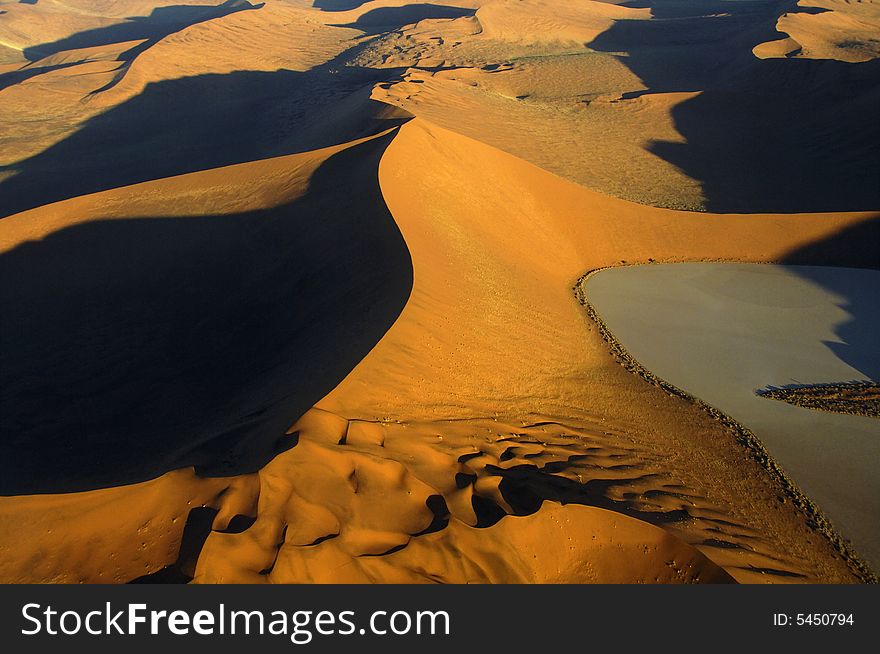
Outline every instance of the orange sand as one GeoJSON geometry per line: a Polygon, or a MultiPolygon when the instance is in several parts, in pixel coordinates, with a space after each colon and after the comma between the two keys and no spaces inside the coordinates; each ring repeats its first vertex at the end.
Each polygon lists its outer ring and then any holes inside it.
{"type": "MultiPolygon", "coordinates": [[[[412,264],[412,288],[387,331],[304,415],[289,415],[288,448],[277,454],[262,440],[237,444],[243,454],[270,461],[252,473],[206,477],[183,465],[145,481],[79,492],[0,496],[0,580],[14,582],[126,582],[168,567],[197,582],[854,582],[859,577],[726,428],[693,404],[668,395],[620,367],[571,290],[585,271],[626,262],[713,260],[778,261],[797,255],[813,263],[864,264],[871,244],[848,238],[878,218],[872,211],[701,213],[657,207],[707,208],[707,185],[691,172],[648,151],[652,141],[689,142],[676,130],[675,107],[699,97],[699,88],[667,88],[629,99],[620,95],[652,87],[604,48],[579,60],[586,47],[625,22],[651,22],[649,11],[593,2],[442,2],[477,14],[416,20],[367,38],[354,25],[371,11],[394,10],[407,3],[379,0],[345,12],[318,11],[305,1],[276,1],[193,25],[160,39],[119,72],[118,46],[94,46],[83,63],[46,72],[1,90],[0,186],[58,166],[70,140],[125,110],[172,79],[184,83],[194,75],[318,70],[302,87],[316,105],[301,115],[278,104],[241,122],[267,138],[197,170],[166,168],[163,150],[134,144],[128,151],[156,169],[104,189],[96,177],[70,183],[89,192],[61,194],[49,205],[34,200],[24,182],[14,187],[21,211],[0,220],[0,257],[28,243],[48,243],[63,230],[173,224],[183,234],[187,221],[244,221],[256,211],[291,240],[313,239],[331,215],[343,225],[394,223],[412,264]],[[352,62],[379,71],[407,65],[391,82],[371,82],[323,95],[352,62]],[[197,506],[216,510],[193,552],[181,552],[185,526],[197,506]],[[572,109],[565,81],[590,87],[585,70],[596,74],[586,105],[572,109]],[[332,166],[331,184],[320,174],[332,166]]],[[[297,326],[370,311],[381,291],[369,275],[352,274],[343,287],[326,288],[326,303],[311,297],[297,326]]],[[[287,378],[309,379],[315,370],[338,359],[341,342],[303,352],[266,383],[246,390],[283,416],[287,378]]],[[[17,13],[60,10],[60,2],[12,6],[0,19],[0,37],[8,67],[20,66],[15,47],[82,31],[82,13],[12,43],[17,13]]],[[[217,406],[204,424],[242,425],[254,408],[217,406]]],[[[357,253],[330,242],[319,246],[325,262],[343,271],[357,253]]],[[[222,268],[225,254],[208,241],[187,265],[222,268]]],[[[254,251],[247,269],[272,280],[273,261],[254,251]]],[[[158,3],[132,2],[127,15],[146,15],[158,3]]],[[[83,56],[81,50],[53,54],[50,63],[83,56]]],[[[127,430],[149,442],[149,424],[127,430]]],[[[192,152],[220,146],[208,139],[192,152]]]]}

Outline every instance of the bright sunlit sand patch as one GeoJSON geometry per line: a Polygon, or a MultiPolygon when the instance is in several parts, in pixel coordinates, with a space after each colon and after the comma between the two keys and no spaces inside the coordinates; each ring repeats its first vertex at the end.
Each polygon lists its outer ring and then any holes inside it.
{"type": "Polygon", "coordinates": [[[763,43],[754,48],[755,55],[761,58],[778,57],[787,57],[836,60],[853,63],[866,62],[880,57],[880,3],[875,0],[860,0],[853,2],[846,0],[800,0],[794,8],[780,17],[775,29],[786,36],[782,39],[763,43]]]}

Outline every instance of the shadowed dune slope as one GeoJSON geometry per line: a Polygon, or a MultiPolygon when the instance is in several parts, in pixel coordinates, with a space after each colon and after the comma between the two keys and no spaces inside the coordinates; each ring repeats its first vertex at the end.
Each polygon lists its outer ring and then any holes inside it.
{"type": "MultiPolygon", "coordinates": [[[[68,491],[139,481],[191,464],[209,474],[252,472],[291,443],[279,438],[287,425],[337,384],[390,326],[408,297],[412,280],[409,254],[380,195],[375,171],[389,135],[359,145],[198,174],[185,188],[191,197],[234,181],[239,191],[256,175],[272,175],[274,191],[286,201],[266,209],[214,215],[119,217],[86,220],[8,249],[0,257],[3,356],[2,369],[2,494],[68,491]]],[[[67,220],[112,203],[113,197],[97,197],[68,209],[67,220]]],[[[128,194],[126,210],[134,215],[150,206],[150,195],[164,193],[162,183],[144,191],[140,205],[128,194]]],[[[7,239],[34,227],[40,216],[20,215],[3,233],[7,239]]]]}
{"type": "Polygon", "coordinates": [[[143,93],[91,119],[83,127],[55,145],[10,167],[14,175],[0,182],[0,216],[10,215],[39,205],[150,180],[339,144],[396,124],[406,117],[406,112],[367,100],[376,74],[355,69],[330,77],[333,62],[304,73],[289,71],[266,72],[252,71],[182,78],[149,85],[143,93]]]}
{"type": "MultiPolygon", "coordinates": [[[[779,501],[780,489],[724,427],[685,401],[667,396],[617,365],[570,290],[584,270],[620,261],[743,258],[775,260],[795,248],[870,219],[872,215],[706,216],[644,207],[595,194],[480,143],[417,120],[404,125],[379,161],[379,187],[413,260],[412,294],[394,325],[344,379],[289,429],[277,428],[271,441],[290,446],[257,474],[208,480],[180,470],[141,484],[86,493],[2,498],[0,510],[18,525],[16,537],[32,544],[25,552],[3,538],[5,579],[134,579],[166,570],[156,578],[253,581],[558,580],[547,549],[529,566],[500,553],[546,529],[553,515],[573,546],[568,555],[585,563],[605,560],[602,548],[581,554],[579,542],[608,539],[616,526],[641,521],[634,537],[654,544],[630,561],[633,579],[720,579],[689,547],[698,549],[739,581],[852,581],[847,565],[791,504],[779,501]],[[132,538],[145,544],[138,554],[95,560],[75,571],[56,554],[87,532],[94,552],[127,552],[132,538]],[[190,508],[203,505],[216,509],[208,529],[179,553],[190,508]],[[653,566],[654,553],[670,551],[683,576],[653,566]],[[57,516],[83,510],[91,525],[56,526],[57,516]],[[25,565],[34,551],[48,553],[31,571],[25,565]],[[109,516],[124,505],[130,513],[123,522],[109,516]],[[679,540],[663,540],[657,526],[679,540]],[[345,575],[327,576],[341,565],[345,575]]],[[[26,216],[71,223],[84,203],[125,201],[227,203],[232,194],[249,202],[281,172],[269,161],[234,170],[255,185],[251,193],[223,184],[229,169],[200,173],[72,200],[7,219],[6,230],[26,216]]],[[[312,371],[339,359],[338,342],[321,334],[309,359],[280,348],[281,390],[318,389],[312,371]],[[309,370],[303,383],[286,371],[309,370]]],[[[381,295],[360,296],[365,282],[354,279],[341,291],[325,286],[327,316],[355,318],[381,295]]],[[[367,142],[327,159],[328,165],[342,155],[368,160],[373,181],[380,143],[367,142]]],[[[271,439],[238,432],[238,452],[250,456],[271,439]]],[[[617,570],[598,565],[578,579],[621,580],[617,570]]],[[[294,417],[302,405],[279,403],[272,415],[294,417]]],[[[311,183],[307,194],[336,195],[335,187],[311,183]]],[[[240,402],[234,416],[247,419],[253,409],[240,402]]],[[[226,362],[210,360],[222,381],[226,362]]],[[[261,398],[273,397],[261,383],[253,385],[261,398]]],[[[273,331],[249,321],[260,336],[273,331]]],[[[277,160],[289,166],[305,154],[277,160]]],[[[234,410],[229,404],[210,423],[234,410]]]]}
{"type": "Polygon", "coordinates": [[[415,3],[396,7],[379,7],[363,13],[354,21],[350,23],[337,25],[341,27],[348,27],[360,30],[366,35],[373,35],[385,33],[406,25],[429,19],[450,19],[473,15],[476,11],[468,8],[452,7],[437,4],[423,3],[415,3]]]}
{"type": "MultiPolygon", "coordinates": [[[[244,0],[228,0],[213,6],[181,4],[155,8],[148,16],[128,18],[111,26],[82,31],[57,41],[24,48],[22,53],[31,62],[67,50],[81,49],[133,41],[145,41],[137,49],[145,49],[150,44],[184,28],[205,21],[217,18],[239,11],[260,8],[262,4],[253,4],[244,0]]],[[[137,56],[132,51],[131,56],[137,56]]]]}
{"type": "Polygon", "coordinates": [[[324,11],[333,12],[346,11],[360,7],[362,5],[366,4],[371,0],[314,0],[313,6],[324,11]]]}
{"type": "MultiPolygon", "coordinates": [[[[95,95],[117,72],[127,42],[58,52],[35,63],[55,68],[33,76],[17,59],[0,71],[19,75],[0,91],[0,357],[0,481],[0,581],[35,582],[447,582],[628,581],[852,582],[870,577],[792,503],[792,496],[727,424],[622,368],[572,290],[587,271],[618,264],[708,260],[875,266],[877,218],[870,149],[877,63],[755,58],[753,46],[776,37],[775,22],[790,2],[639,2],[635,8],[591,2],[269,0],[263,7],[183,27],[142,51],[118,85],[95,95]],[[696,213],[646,205],[684,208],[781,213],[696,213]],[[550,35],[564,23],[565,40],[550,35]]],[[[101,24],[76,17],[34,45],[55,42],[175,3],[107,2],[99,6],[132,9],[101,24]]],[[[79,17],[87,2],[68,0],[79,17]]]]}
{"type": "Polygon", "coordinates": [[[797,265],[808,265],[812,263],[827,263],[880,270],[880,248],[876,247],[880,240],[880,214],[872,219],[852,224],[845,227],[813,242],[804,243],[785,254],[781,262],[797,265]]]}

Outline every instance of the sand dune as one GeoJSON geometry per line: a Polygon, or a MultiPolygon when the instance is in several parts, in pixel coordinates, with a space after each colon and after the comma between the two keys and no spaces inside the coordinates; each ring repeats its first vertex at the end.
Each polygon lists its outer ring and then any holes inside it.
{"type": "Polygon", "coordinates": [[[0,42],[8,43],[0,78],[0,294],[3,322],[0,580],[22,582],[172,581],[631,582],[852,582],[870,575],[812,524],[735,432],[693,404],[665,393],[619,366],[572,290],[583,273],[624,262],[715,260],[878,266],[873,119],[872,64],[757,59],[751,49],[772,35],[779,15],[773,2],[725,13],[684,2],[637,8],[591,2],[269,0],[265,3],[188,2],[185,24],[148,23],[173,3],[127,2],[2,4],[0,42]],[[27,12],[41,12],[47,26],[21,36],[27,12]],[[805,98],[815,99],[814,112],[796,111],[805,98]]]}
{"type": "Polygon", "coordinates": [[[406,300],[411,286],[410,256],[379,194],[373,172],[388,135],[364,143],[246,165],[245,170],[206,171],[186,180],[173,179],[135,191],[78,198],[62,209],[63,228],[59,229],[58,215],[21,214],[4,221],[4,235],[20,243],[6,241],[3,259],[3,422],[12,431],[2,445],[17,465],[3,474],[3,493],[79,490],[148,479],[168,470],[194,464],[205,473],[254,471],[287,445],[281,435],[291,416],[300,414],[333,388],[393,322],[406,300]],[[228,197],[254,190],[257,197],[244,208],[228,197]],[[41,418],[48,397],[58,409],[51,420],[41,418]],[[196,216],[174,211],[181,201],[200,211],[196,216]],[[271,194],[270,208],[259,208],[261,194],[271,194]],[[347,184],[346,196],[333,194],[338,183],[347,184]],[[311,371],[307,377],[293,373],[305,364],[311,371]],[[113,446],[123,431],[127,446],[113,446]],[[127,297],[126,288],[140,288],[136,297],[127,297]],[[49,300],[62,288],[64,300],[49,300]],[[328,347],[336,354],[324,360],[328,347]]]}
{"type": "Polygon", "coordinates": [[[476,15],[482,27],[482,35],[489,39],[529,43],[554,42],[584,45],[612,26],[615,20],[646,19],[651,15],[647,8],[635,9],[610,3],[596,2],[579,2],[575,0],[562,0],[555,2],[544,0],[525,0],[517,3],[491,2],[481,6],[476,15]]]}
{"type": "Polygon", "coordinates": [[[571,30],[585,21],[595,26],[594,34],[575,37],[559,27],[541,29],[544,17],[556,14],[528,3],[489,3],[475,14],[483,30],[474,29],[463,19],[439,26],[434,33],[422,28],[406,29],[368,47],[359,60],[369,65],[445,66],[450,71],[416,70],[378,97],[438,124],[498,147],[590,188],[622,198],[664,207],[719,212],[784,212],[866,210],[878,207],[876,158],[867,157],[863,145],[876,141],[876,66],[870,63],[856,67],[838,62],[760,60],[750,52],[774,30],[779,10],[776,3],[651,3],[651,13],[604,4],[586,1],[564,11],[571,30]],[[485,27],[496,14],[510,16],[510,30],[492,30],[485,27]],[[538,34],[568,35],[565,40],[530,38],[538,34]],[[605,22],[591,23],[600,14],[605,22]]]}
{"type": "MultiPolygon", "coordinates": [[[[344,446],[340,448],[332,429],[316,437],[332,437],[324,447],[313,442],[315,420],[305,420],[301,444],[260,472],[261,494],[256,521],[242,533],[211,533],[206,541],[194,575],[197,583],[366,583],[373,582],[512,583],[551,583],[726,582],[730,577],[694,549],[660,529],[622,514],[591,507],[549,504],[532,516],[499,518],[504,513],[475,515],[468,502],[455,502],[450,511],[436,490],[381,450],[399,445],[390,440],[380,444],[371,438],[383,431],[376,423],[349,422],[344,446]],[[503,542],[513,555],[499,558],[497,547],[503,542]],[[396,508],[392,517],[385,508],[391,504],[396,508]]],[[[450,456],[445,486],[459,467],[450,456]]],[[[435,461],[433,475],[441,473],[435,461]]]]}
{"type": "MultiPolygon", "coordinates": [[[[182,6],[181,16],[170,22],[162,20],[162,6],[151,15],[110,23],[33,49],[41,58],[0,75],[0,90],[7,111],[1,119],[0,165],[24,161],[65,140],[105,112],[143,94],[175,95],[188,103],[192,110],[204,110],[204,104],[193,108],[193,92],[202,101],[232,95],[226,90],[212,90],[210,83],[197,84],[208,75],[237,74],[254,80],[259,72],[306,71],[330,59],[349,46],[343,42],[355,33],[351,30],[318,31],[316,22],[302,19],[313,12],[279,3],[270,4],[231,2],[216,8],[182,6]],[[263,47],[261,36],[280,24],[292,26],[289,37],[302,45],[282,50],[263,47]],[[47,48],[56,52],[42,57],[47,48]]],[[[187,117],[172,111],[167,116],[185,122],[187,117]]],[[[237,119],[246,119],[250,108],[243,108],[237,119]]],[[[0,18],[0,35],[5,26],[3,14],[0,18]]],[[[252,101],[260,92],[248,91],[252,101]]],[[[173,133],[173,125],[164,128],[173,133]]]]}
{"type": "Polygon", "coordinates": [[[847,0],[799,0],[794,11],[781,15],[776,27],[779,32],[786,34],[785,38],[760,44],[754,50],[755,55],[762,58],[775,57],[792,57],[812,59],[828,59],[854,63],[870,61],[880,57],[880,3],[870,0],[851,2],[847,0]]]}
{"type": "MultiPolygon", "coordinates": [[[[657,525],[706,552],[739,580],[840,579],[845,570],[821,539],[812,538],[796,510],[778,502],[774,484],[721,427],[687,405],[639,384],[610,358],[600,337],[590,330],[570,289],[582,269],[608,264],[621,255],[634,262],[650,255],[668,260],[733,256],[760,233],[765,250],[752,250],[756,259],[777,257],[800,244],[865,220],[868,216],[709,217],[642,207],[594,194],[493,149],[422,122],[410,122],[392,142],[378,169],[383,196],[402,232],[414,264],[413,292],[403,313],[377,347],[321,402],[317,429],[294,426],[298,444],[260,473],[258,501],[251,481],[247,499],[224,493],[220,501],[198,501],[225,483],[172,473],[154,482],[92,493],[96,497],[160,494],[178,519],[161,538],[143,540],[146,550],[123,573],[107,566],[76,571],[90,580],[96,574],[136,577],[175,561],[166,554],[183,536],[182,516],[195,503],[218,507],[227,520],[235,514],[255,516],[257,531],[207,539],[198,562],[198,577],[240,579],[266,569],[274,551],[264,543],[260,558],[247,543],[265,530],[279,535],[295,511],[299,528],[323,530],[329,518],[320,509],[297,509],[288,488],[272,481],[275,470],[309,469],[309,442],[315,440],[345,469],[357,467],[363,448],[372,453],[365,460],[410,479],[424,496],[399,516],[410,521],[398,529],[368,523],[388,512],[367,502],[346,509],[354,538],[370,551],[349,550],[346,556],[394,550],[430,525],[434,517],[426,498],[440,495],[457,523],[478,525],[478,511],[496,519],[504,513],[531,514],[543,500],[601,507],[657,525]],[[213,540],[225,541],[243,556],[211,555],[213,540]],[[634,224],[640,224],[643,240],[632,242],[634,224]],[[683,235],[697,233],[697,223],[705,228],[699,241],[683,235]],[[790,226],[794,220],[802,227],[794,238],[790,226]],[[460,194],[465,179],[472,193],[460,194]],[[698,480],[713,479],[711,488],[698,480]]],[[[53,221],[76,224],[75,215],[132,211],[139,196],[145,209],[156,201],[178,207],[226,206],[240,188],[221,184],[233,171],[222,169],[77,199],[6,219],[4,229],[19,228],[19,239],[40,237],[30,229],[42,222],[53,232],[53,221]]],[[[263,189],[289,187],[293,159],[247,164],[233,172],[241,184],[248,178],[263,189]]],[[[25,511],[38,529],[66,499],[50,495],[49,513],[37,518],[39,498],[5,498],[4,513],[25,511]]],[[[100,531],[100,510],[91,523],[101,548],[120,549],[113,541],[132,538],[124,530],[100,531]]],[[[391,579],[417,564],[409,562],[397,567],[378,563],[362,575],[391,579]]],[[[65,579],[64,561],[49,560],[33,574],[65,579]]],[[[54,538],[75,538],[57,526],[49,536],[34,534],[33,541],[54,550],[54,538]]],[[[321,577],[323,554],[298,571],[299,579],[321,577]]],[[[574,533],[592,533],[598,519],[572,518],[574,533]]],[[[5,557],[5,576],[21,578],[20,557],[5,557]]],[[[424,568],[424,575],[455,581],[464,572],[424,568]]],[[[277,202],[285,196],[266,192],[245,194],[249,202],[277,202]]],[[[509,580],[550,573],[519,570],[512,564],[509,580]]],[[[254,430],[247,446],[251,457],[261,449],[254,430]]],[[[319,546],[341,556],[334,538],[319,546]]],[[[149,501],[144,503],[143,521],[152,524],[149,501]]],[[[442,536],[445,549],[459,537],[442,536]]],[[[351,493],[348,481],[333,493],[351,493]]],[[[496,569],[484,579],[504,579],[496,569]]],[[[137,454],[140,463],[156,455],[137,454]]]]}

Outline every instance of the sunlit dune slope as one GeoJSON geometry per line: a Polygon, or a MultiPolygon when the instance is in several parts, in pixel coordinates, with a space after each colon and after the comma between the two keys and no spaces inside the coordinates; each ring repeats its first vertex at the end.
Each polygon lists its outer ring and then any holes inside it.
{"type": "Polygon", "coordinates": [[[873,115],[879,103],[876,62],[855,64],[838,61],[759,59],[751,50],[777,35],[776,23],[783,8],[777,2],[649,2],[650,11],[594,2],[559,4],[493,2],[481,6],[474,17],[406,28],[368,45],[356,61],[369,66],[413,66],[403,81],[387,88],[379,99],[402,107],[434,123],[486,142],[595,190],[643,203],[672,208],[718,212],[791,212],[875,209],[880,203],[878,160],[865,149],[880,137],[873,115]],[[564,27],[548,25],[564,15],[564,27]],[[594,33],[576,31],[586,23],[594,33]]]}
{"type": "MultiPolygon", "coordinates": [[[[7,109],[0,118],[0,164],[10,164],[42,152],[63,140],[103,113],[142,93],[158,92],[150,84],[237,72],[241,75],[286,71],[287,86],[295,75],[326,62],[351,45],[344,42],[358,33],[351,29],[320,29],[322,23],[309,18],[315,11],[283,2],[255,3],[234,1],[223,3],[204,3],[156,7],[152,10],[134,7],[126,15],[98,19],[91,15],[90,29],[81,29],[72,11],[61,14],[72,33],[53,41],[52,32],[34,30],[48,42],[23,48],[27,62],[8,66],[0,81],[3,104],[7,109]],[[277,37],[267,42],[265,35],[275,33],[277,37]],[[285,25],[283,38],[278,29],[285,25]]],[[[217,104],[233,103],[224,109],[236,113],[252,111],[253,107],[241,106],[244,94],[267,103],[266,88],[219,91],[211,87],[211,79],[202,77],[202,85],[181,83],[163,93],[166,100],[177,96],[202,110],[217,104]]],[[[13,10],[0,16],[0,36],[15,27],[13,10]]],[[[37,5],[28,9],[50,20],[56,14],[37,5]]],[[[182,112],[181,127],[189,127],[182,112]]],[[[109,3],[122,7],[129,3],[109,3]]],[[[274,102],[282,103],[275,93],[274,102]]]]}
{"type": "Polygon", "coordinates": [[[760,58],[779,57],[791,57],[813,59],[829,59],[855,63],[869,61],[880,57],[880,4],[874,0],[799,0],[793,10],[782,15],[776,26],[778,32],[785,34],[784,38],[759,44],[753,51],[760,58]]]}
{"type": "Polygon", "coordinates": [[[869,578],[831,532],[822,532],[732,429],[688,401],[669,395],[619,365],[573,290],[589,270],[626,263],[714,260],[877,266],[876,62],[829,61],[802,57],[760,59],[762,44],[777,38],[778,2],[654,2],[635,8],[611,3],[490,0],[317,0],[126,2],[41,2],[0,4],[0,342],[1,372],[0,580],[19,582],[558,582],[851,582],[869,578]]]}
{"type": "MultiPolygon", "coordinates": [[[[728,577],[702,555],[654,526],[596,509],[550,509],[534,517],[471,534],[471,527],[498,520],[503,514],[474,502],[472,506],[450,499],[459,515],[442,534],[420,536],[409,553],[363,559],[342,576],[326,563],[327,557],[378,555],[407,543],[415,534],[445,527],[449,517],[441,495],[396,461],[424,444],[403,439],[395,456],[362,451],[376,444],[376,427],[346,427],[343,448],[332,425],[318,424],[269,447],[295,447],[258,474],[205,480],[185,471],[172,472],[156,480],[118,488],[63,495],[8,497],[0,501],[6,524],[16,524],[16,540],[3,540],[3,578],[14,581],[128,581],[172,563],[175,574],[193,576],[198,557],[199,579],[236,581],[271,578],[260,571],[281,561],[272,579],[283,581],[445,580],[452,581],[718,581],[728,577]],[[220,510],[208,517],[207,528],[214,526],[201,554],[191,543],[202,513],[189,511],[204,504],[220,510]],[[493,553],[502,541],[534,550],[537,563],[529,558],[505,560],[493,553]],[[298,556],[311,560],[314,548],[298,548],[333,534],[334,525],[345,537],[326,546],[310,564],[298,565],[298,556]],[[266,529],[290,533],[282,556],[266,529]],[[242,516],[257,515],[259,522],[237,535],[242,516]],[[559,544],[569,542],[558,551],[545,543],[554,530],[560,531],[559,544]],[[265,552],[245,546],[239,554],[237,544],[254,540],[269,548],[265,552]],[[318,504],[295,500],[290,482],[318,504]],[[294,514],[297,529],[286,531],[294,514]]],[[[63,231],[117,224],[119,229],[132,229],[127,213],[160,214],[176,210],[179,217],[169,236],[178,242],[186,233],[185,221],[203,221],[205,207],[218,206],[217,222],[229,217],[243,224],[245,238],[255,219],[271,224],[274,213],[252,214],[260,206],[284,217],[306,243],[311,227],[295,200],[333,192],[318,183],[316,170],[347,150],[333,149],[200,173],[81,198],[13,217],[3,222],[6,252],[28,242],[51,244],[63,231]],[[186,207],[199,211],[188,217],[186,207]]],[[[129,434],[128,451],[115,453],[98,444],[90,462],[65,460],[75,475],[91,467],[99,474],[128,474],[121,462],[157,459],[156,406],[142,396],[151,435],[129,434]]],[[[427,477],[444,488],[456,486],[456,465],[426,456],[427,477]]],[[[88,397],[102,391],[86,389],[96,373],[82,362],[67,361],[77,379],[62,380],[88,397]]],[[[339,283],[340,289],[351,296],[341,304],[345,310],[362,312],[350,300],[375,303],[375,296],[365,295],[369,280],[357,279],[357,289],[339,283]]],[[[50,456],[39,461],[50,470],[27,469],[30,483],[60,464],[50,456]]],[[[306,313],[301,286],[295,300],[307,320],[328,312],[327,306],[306,313]]],[[[176,253],[181,244],[167,241],[152,244],[165,257],[176,253]]],[[[123,393],[141,394],[129,384],[144,385],[142,379],[115,381],[123,393]]],[[[350,274],[352,262],[334,241],[333,262],[345,261],[350,274]]],[[[328,360],[339,361],[339,340],[323,348],[328,360]]],[[[272,394],[263,378],[257,399],[265,404],[272,394]]],[[[356,144],[357,157],[369,166],[373,158],[356,144]]],[[[317,368],[300,359],[314,386],[317,368]]],[[[68,254],[62,261],[68,274],[77,275],[68,254]]],[[[212,248],[201,250],[201,258],[217,255],[216,238],[212,248]]],[[[326,303],[333,304],[332,281],[328,280],[326,303]]],[[[250,438],[247,446],[256,452],[266,448],[250,438]]],[[[293,251],[304,271],[315,269],[293,251]]],[[[180,266],[186,257],[176,257],[163,265],[180,266]]],[[[247,452],[226,453],[240,463],[247,452]]],[[[203,322],[189,327],[205,337],[203,322]]],[[[155,276],[155,267],[133,267],[155,276]]],[[[132,328],[114,323],[113,330],[128,331],[132,328]]],[[[200,413],[222,416],[203,406],[200,413]]],[[[170,317],[172,308],[155,307],[170,317]]],[[[254,413],[238,405],[235,413],[254,413]]],[[[343,169],[336,172],[339,181],[346,179],[343,169]]],[[[168,218],[155,217],[156,228],[168,218]]],[[[51,483],[63,481],[55,472],[51,483]]]]}
{"type": "MultiPolygon", "coordinates": [[[[546,525],[542,512],[557,502],[598,507],[659,526],[702,551],[740,580],[848,580],[846,566],[790,503],[779,502],[779,490],[729,432],[687,403],[670,398],[617,366],[570,291],[582,271],[620,261],[726,258],[775,259],[792,249],[867,220],[868,215],[706,216],[647,208],[592,193],[494,149],[418,120],[403,127],[377,165],[381,193],[413,259],[413,292],[393,327],[351,373],[276,444],[290,449],[257,474],[234,480],[203,480],[178,471],[144,484],[66,496],[4,498],[2,511],[17,524],[15,545],[6,540],[3,575],[7,579],[128,580],[170,565],[183,578],[251,580],[262,572],[279,580],[327,579],[328,562],[387,554],[400,564],[378,561],[348,566],[349,574],[332,580],[494,580],[553,579],[552,567],[531,568],[509,559],[499,568],[451,566],[455,559],[479,561],[485,548],[507,550],[512,527],[504,527],[504,514],[537,515],[522,524],[546,525]],[[203,518],[201,554],[169,556],[184,538],[188,553],[196,526],[183,538],[188,510],[203,504],[220,510],[203,518]],[[61,555],[77,537],[86,531],[92,548],[109,554],[74,570],[61,555]],[[59,512],[82,511],[88,523],[55,524],[59,512]],[[395,508],[363,497],[375,485],[395,508]],[[308,489],[323,477],[326,507],[308,489]],[[127,506],[128,527],[109,516],[127,506]],[[142,544],[137,556],[108,553],[129,552],[135,539],[142,544]],[[47,554],[31,569],[34,551],[47,554]]],[[[280,206],[296,235],[308,226],[299,212],[282,203],[301,193],[334,193],[315,182],[315,165],[339,148],[158,181],[47,206],[3,221],[4,230],[19,241],[92,219],[125,224],[127,214],[160,215],[173,206],[183,221],[224,220],[186,215],[185,207],[225,206],[238,212],[257,206],[280,206]]],[[[574,542],[606,532],[615,521],[603,513],[556,510],[574,542]]],[[[314,307],[320,314],[338,307],[354,318],[364,280],[355,277],[326,286],[327,302],[314,307]]],[[[675,579],[718,578],[697,556],[645,526],[641,538],[675,550],[686,574],[675,579]]],[[[235,457],[271,454],[275,442],[250,439],[235,457]]],[[[635,563],[636,577],[671,579],[648,558],[635,563]]],[[[340,364],[338,343],[324,341],[311,354],[340,364]]],[[[242,390],[256,401],[271,398],[263,376],[242,390]]],[[[351,165],[376,163],[362,146],[353,146],[351,165]]],[[[338,246],[325,252],[330,266],[351,265],[338,246]]],[[[289,365],[305,367],[309,388],[315,388],[315,368],[296,356],[289,365]]],[[[618,571],[596,569],[593,579],[622,580],[618,571]]],[[[240,404],[225,408],[229,419],[254,412],[240,404]]],[[[249,336],[261,342],[268,327],[255,323],[249,336]]],[[[119,471],[110,453],[95,461],[119,471]]],[[[155,461],[155,443],[137,457],[155,461]]],[[[277,418],[296,411],[281,401],[277,418]]],[[[213,370],[230,373],[219,358],[213,370]]],[[[200,415],[224,416],[203,406],[200,415]]],[[[228,218],[247,224],[241,212],[228,218]]],[[[202,333],[197,323],[182,330],[202,333]]],[[[282,374],[279,389],[292,380],[282,374]]]]}

